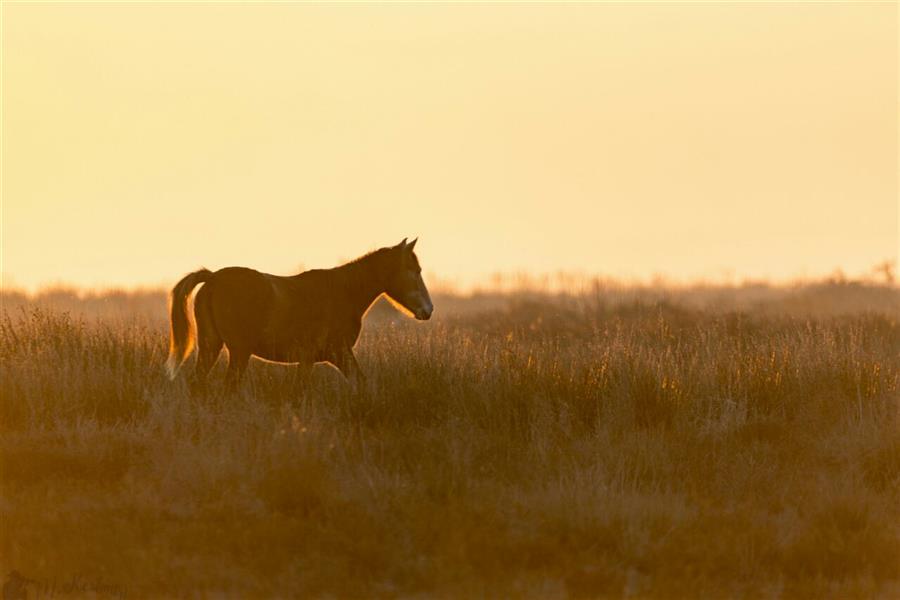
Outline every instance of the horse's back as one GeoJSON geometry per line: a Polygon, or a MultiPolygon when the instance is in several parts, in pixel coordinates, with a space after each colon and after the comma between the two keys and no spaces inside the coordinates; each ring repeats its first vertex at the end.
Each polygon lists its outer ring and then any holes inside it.
{"type": "Polygon", "coordinates": [[[266,308],[266,304],[272,301],[272,287],[269,280],[272,276],[249,268],[239,267],[228,267],[215,272],[208,284],[211,293],[221,300],[225,300],[235,309],[242,307],[249,310],[254,308],[259,309],[266,308]]]}

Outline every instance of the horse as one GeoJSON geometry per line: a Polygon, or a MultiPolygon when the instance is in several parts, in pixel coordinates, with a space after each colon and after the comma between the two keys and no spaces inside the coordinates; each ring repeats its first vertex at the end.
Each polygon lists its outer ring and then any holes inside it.
{"type": "Polygon", "coordinates": [[[229,359],[225,380],[227,389],[234,390],[239,384],[251,357],[279,363],[297,363],[305,375],[317,363],[330,363],[356,386],[364,378],[353,351],[361,329],[363,316],[379,297],[385,296],[404,313],[422,321],[431,319],[433,304],[421,275],[421,268],[414,250],[417,238],[408,244],[406,238],[397,245],[381,248],[335,268],[309,270],[293,276],[279,276],[241,267],[229,267],[213,272],[203,269],[188,274],[175,285],[170,294],[170,348],[166,366],[170,380],[174,378],[196,343],[198,353],[192,389],[204,389],[208,375],[223,347],[227,348],[229,359]],[[193,289],[202,283],[194,302],[195,333],[188,317],[188,302],[193,289]]]}

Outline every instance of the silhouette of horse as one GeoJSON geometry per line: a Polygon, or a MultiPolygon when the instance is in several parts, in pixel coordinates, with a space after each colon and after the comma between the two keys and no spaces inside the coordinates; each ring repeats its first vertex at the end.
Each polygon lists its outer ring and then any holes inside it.
{"type": "Polygon", "coordinates": [[[363,317],[375,300],[384,295],[420,321],[432,316],[433,305],[421,275],[421,268],[413,250],[417,240],[407,243],[405,238],[399,245],[379,249],[337,268],[309,270],[294,276],[278,276],[240,267],[230,267],[214,272],[204,269],[188,274],[174,286],[170,297],[171,337],[167,368],[170,379],[174,378],[196,342],[198,353],[193,386],[201,389],[223,346],[227,347],[229,358],[226,380],[227,389],[234,389],[240,381],[251,356],[282,363],[300,363],[304,375],[316,362],[330,362],[350,380],[357,384],[362,375],[352,349],[359,335],[363,317]],[[195,336],[188,315],[188,300],[193,288],[203,283],[194,301],[195,336]]]}

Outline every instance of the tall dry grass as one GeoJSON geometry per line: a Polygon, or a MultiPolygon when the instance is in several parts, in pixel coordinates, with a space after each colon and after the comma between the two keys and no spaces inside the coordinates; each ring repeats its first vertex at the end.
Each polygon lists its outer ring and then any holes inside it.
{"type": "Polygon", "coordinates": [[[162,294],[29,297],[6,294],[0,328],[0,576],[16,569],[32,594],[53,589],[87,594],[162,597],[212,595],[334,597],[900,597],[900,314],[895,287],[822,285],[786,290],[598,290],[581,295],[518,294],[436,298],[436,319],[426,325],[405,321],[380,308],[372,313],[357,349],[369,386],[354,393],[332,369],[320,368],[307,389],[294,389],[290,368],[254,362],[240,394],[191,398],[182,379],[171,384],[163,375],[166,335],[162,294]]]}

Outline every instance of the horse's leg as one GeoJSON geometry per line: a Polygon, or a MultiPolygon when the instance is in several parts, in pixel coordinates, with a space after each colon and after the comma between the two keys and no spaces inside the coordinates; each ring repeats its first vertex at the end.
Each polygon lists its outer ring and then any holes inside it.
{"type": "Polygon", "coordinates": [[[223,341],[216,328],[212,315],[209,296],[203,293],[206,288],[204,287],[198,293],[195,303],[195,318],[197,326],[197,337],[198,357],[191,385],[192,393],[204,393],[208,375],[217,360],[223,346],[223,341]]]}
{"type": "Polygon", "coordinates": [[[250,353],[240,349],[229,347],[228,346],[229,356],[229,361],[225,379],[226,385],[226,389],[230,392],[235,391],[240,383],[243,374],[247,367],[250,357],[250,353]]]}
{"type": "Polygon", "coordinates": [[[214,331],[207,337],[208,342],[204,343],[204,338],[200,337],[198,341],[198,357],[191,386],[192,392],[199,393],[203,393],[206,389],[208,375],[216,362],[223,346],[223,342],[214,331]]]}
{"type": "Polygon", "coordinates": [[[362,386],[366,383],[364,374],[358,363],[356,358],[351,348],[345,348],[340,351],[336,352],[331,361],[341,372],[354,389],[354,391],[359,391],[362,386]]]}

